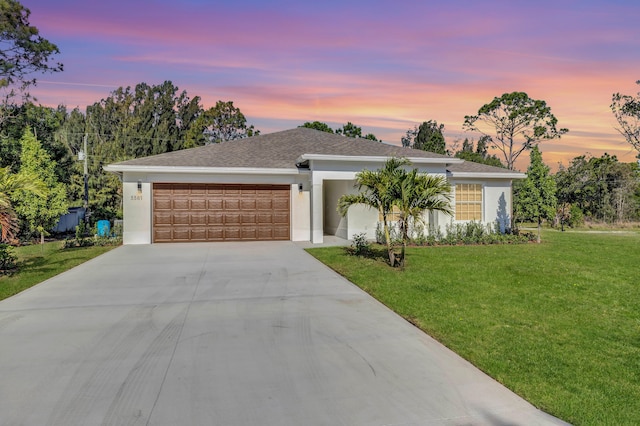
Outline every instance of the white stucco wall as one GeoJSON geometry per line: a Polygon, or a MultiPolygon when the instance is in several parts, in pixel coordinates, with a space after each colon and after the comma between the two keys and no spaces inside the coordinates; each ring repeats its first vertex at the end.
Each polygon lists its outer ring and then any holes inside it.
{"type": "Polygon", "coordinates": [[[365,233],[368,240],[375,240],[376,236],[376,230],[379,217],[376,209],[367,207],[362,205],[355,205],[350,207],[347,215],[348,221],[348,239],[352,239],[355,234],[365,233]]]}
{"type": "MultiPolygon", "coordinates": [[[[512,211],[512,192],[510,179],[486,179],[482,180],[462,179],[456,179],[451,181],[452,186],[455,190],[455,184],[464,183],[481,184],[483,189],[482,198],[482,223],[489,225],[493,225],[498,221],[503,231],[510,227],[510,223],[512,211]]],[[[448,220],[455,221],[454,216],[448,220]]]]}
{"type": "Polygon", "coordinates": [[[123,244],[151,244],[151,184],[147,182],[144,176],[133,176],[123,183],[123,244]],[[138,177],[141,182],[141,191],[138,191],[138,177]]]}
{"type": "Polygon", "coordinates": [[[290,219],[291,239],[293,241],[310,241],[311,237],[311,213],[310,190],[308,183],[303,183],[301,192],[298,184],[291,184],[291,215],[290,219]]]}
{"type": "Polygon", "coordinates": [[[348,221],[347,217],[342,217],[337,211],[337,206],[339,198],[345,194],[352,193],[353,181],[349,180],[347,181],[325,180],[323,183],[323,189],[324,193],[323,204],[324,234],[335,235],[341,238],[348,239],[348,221]]]}
{"type": "Polygon", "coordinates": [[[511,182],[499,181],[487,181],[484,186],[484,212],[485,223],[498,223],[502,232],[511,226],[512,203],[511,194],[511,182]]]}

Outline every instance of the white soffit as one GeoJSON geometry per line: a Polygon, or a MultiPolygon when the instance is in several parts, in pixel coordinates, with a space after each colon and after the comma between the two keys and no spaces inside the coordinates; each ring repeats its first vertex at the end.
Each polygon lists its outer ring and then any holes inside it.
{"type": "Polygon", "coordinates": [[[163,173],[198,174],[255,174],[294,175],[305,174],[309,171],[287,168],[263,168],[217,167],[193,167],[171,166],[144,166],[138,165],[134,166],[122,165],[108,165],[103,167],[105,171],[117,173],[127,172],[146,173],[163,173]]]}
{"type": "Polygon", "coordinates": [[[498,173],[484,172],[452,172],[448,171],[447,175],[454,178],[483,178],[516,179],[526,179],[526,174],[518,172],[502,172],[498,173]]]}
{"type": "MultiPolygon", "coordinates": [[[[354,162],[384,162],[392,158],[399,158],[397,157],[367,156],[353,156],[337,155],[315,154],[303,154],[295,161],[299,164],[308,160],[323,161],[354,162]]],[[[414,164],[460,164],[464,162],[464,160],[456,158],[437,158],[415,157],[404,157],[414,164]]]]}

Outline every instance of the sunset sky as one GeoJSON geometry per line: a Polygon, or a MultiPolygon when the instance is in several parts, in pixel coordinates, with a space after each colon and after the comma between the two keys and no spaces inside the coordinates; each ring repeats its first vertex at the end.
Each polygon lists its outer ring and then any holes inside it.
{"type": "MultiPolygon", "coordinates": [[[[615,129],[616,124],[609,107],[613,92],[635,95],[640,87],[634,83],[640,78],[640,4],[637,0],[471,1],[342,0],[304,1],[241,0],[227,1],[191,0],[22,0],[32,13],[30,22],[62,50],[57,59],[65,64],[65,72],[39,76],[39,84],[32,92],[42,104],[81,109],[109,95],[112,90],[141,83],[159,84],[168,79],[191,96],[200,96],[206,109],[219,100],[231,100],[263,134],[293,128],[307,121],[321,120],[336,128],[349,121],[389,143],[399,144],[406,130],[430,118],[444,124],[448,144],[474,135],[462,131],[463,116],[477,113],[479,108],[501,94],[520,90],[547,102],[561,126],[571,130],[559,140],[542,142],[544,161],[555,169],[561,160],[566,165],[572,157],[588,153],[598,156],[607,151],[625,162],[635,161],[636,154],[615,129]]],[[[527,169],[527,154],[518,163],[519,169],[527,169]]]]}

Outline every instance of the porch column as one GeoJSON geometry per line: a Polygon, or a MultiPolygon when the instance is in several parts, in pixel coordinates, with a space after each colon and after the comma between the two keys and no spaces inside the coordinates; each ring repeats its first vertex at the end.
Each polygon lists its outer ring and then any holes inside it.
{"type": "Polygon", "coordinates": [[[324,226],[323,215],[323,179],[314,175],[312,181],[311,220],[312,244],[323,243],[324,226]]]}

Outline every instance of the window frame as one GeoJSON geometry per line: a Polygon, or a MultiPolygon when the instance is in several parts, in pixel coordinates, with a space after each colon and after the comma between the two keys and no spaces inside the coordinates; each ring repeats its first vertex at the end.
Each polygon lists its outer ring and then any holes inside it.
{"type": "Polygon", "coordinates": [[[485,184],[481,182],[473,181],[468,182],[456,182],[453,184],[454,188],[454,221],[459,222],[467,222],[476,221],[483,222],[484,218],[485,184]],[[473,194],[477,196],[479,193],[480,199],[478,200],[460,200],[459,196],[463,193],[462,188],[458,189],[464,185],[467,186],[466,196],[470,194],[469,189],[471,186],[475,187],[473,194]],[[463,205],[469,207],[473,207],[473,209],[469,208],[463,213],[459,207],[463,205]],[[479,217],[475,217],[475,213],[479,213],[479,217]],[[458,218],[463,215],[464,214],[466,218],[458,218]]]}

